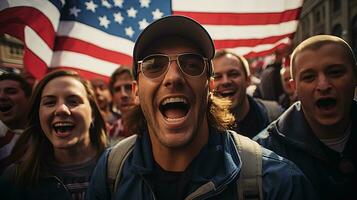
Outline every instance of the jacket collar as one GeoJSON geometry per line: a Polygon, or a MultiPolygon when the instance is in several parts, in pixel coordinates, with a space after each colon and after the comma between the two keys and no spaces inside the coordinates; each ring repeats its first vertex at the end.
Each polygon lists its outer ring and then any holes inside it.
{"type": "MultiPolygon", "coordinates": [[[[237,178],[241,168],[241,163],[240,158],[236,150],[232,139],[227,132],[220,132],[210,127],[210,131],[208,143],[203,147],[199,154],[191,163],[188,167],[192,170],[191,184],[199,186],[208,182],[213,182],[216,188],[222,185],[226,185],[231,181],[237,178]]],[[[134,173],[144,175],[142,176],[149,175],[154,172],[154,161],[152,153],[151,143],[147,131],[145,131],[137,140],[133,151],[132,158],[128,160],[131,167],[134,173]]]]}
{"type": "MultiPolygon", "coordinates": [[[[268,128],[273,128],[277,134],[281,137],[285,138],[285,140],[294,145],[298,146],[311,154],[321,158],[325,157],[325,153],[324,153],[323,149],[325,149],[325,145],[316,137],[305,118],[302,109],[301,102],[296,102],[284,112],[278,120],[271,126],[268,128]]],[[[354,100],[352,104],[351,114],[352,119],[357,119],[356,113],[357,111],[357,105],[354,100]]],[[[352,124],[351,129],[351,133],[354,133],[356,130],[356,126],[352,124]]]]}

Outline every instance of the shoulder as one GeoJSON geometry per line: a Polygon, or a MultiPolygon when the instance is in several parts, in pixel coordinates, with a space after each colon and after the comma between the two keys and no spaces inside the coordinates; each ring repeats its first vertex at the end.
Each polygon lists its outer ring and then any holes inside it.
{"type": "Polygon", "coordinates": [[[316,193],[312,185],[300,169],[292,162],[263,147],[262,148],[262,172],[263,190],[265,195],[266,193],[265,199],[316,199],[316,193]]]}

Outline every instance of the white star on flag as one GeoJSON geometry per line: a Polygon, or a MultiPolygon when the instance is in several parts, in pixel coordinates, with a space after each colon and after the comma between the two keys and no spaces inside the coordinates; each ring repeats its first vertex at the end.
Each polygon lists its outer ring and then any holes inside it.
{"type": "Polygon", "coordinates": [[[95,13],[95,9],[99,6],[92,1],[89,2],[85,2],[86,6],[86,9],[89,10],[90,10],[94,13],[95,13]]]}
{"type": "Polygon", "coordinates": [[[147,20],[144,18],[140,21],[139,22],[139,28],[140,30],[144,30],[149,24],[147,20]]]}
{"type": "Polygon", "coordinates": [[[153,18],[155,20],[162,18],[162,17],[164,13],[163,13],[157,8],[158,9],[154,9],[156,10],[152,12],[153,18]]]}
{"type": "Polygon", "coordinates": [[[110,23],[111,22],[107,19],[107,15],[106,17],[105,15],[101,17],[99,16],[98,18],[100,22],[100,26],[102,26],[106,28],[107,29],[110,23]]]}
{"type": "Polygon", "coordinates": [[[149,8],[149,5],[151,1],[149,0],[140,0],[140,6],[143,8],[149,8]]]}
{"type": "Polygon", "coordinates": [[[114,0],[114,6],[122,8],[123,6],[124,1],[122,0],[114,0]]]}
{"type": "Polygon", "coordinates": [[[126,29],[125,27],[125,32],[127,36],[132,37],[134,34],[135,33],[132,27],[127,27],[126,29]]]}
{"type": "Polygon", "coordinates": [[[109,9],[113,7],[112,6],[107,0],[102,0],[102,6],[103,6],[109,9]]]}
{"type": "Polygon", "coordinates": [[[113,14],[114,18],[114,21],[120,24],[122,24],[122,23],[124,19],[121,14],[122,13],[118,12],[113,14]]]}
{"type": "Polygon", "coordinates": [[[136,18],[137,10],[136,10],[132,7],[128,10],[127,11],[128,17],[135,18],[136,18]]]}
{"type": "Polygon", "coordinates": [[[74,17],[78,17],[78,13],[82,11],[75,6],[74,7],[70,8],[70,14],[76,16],[74,17]]]}

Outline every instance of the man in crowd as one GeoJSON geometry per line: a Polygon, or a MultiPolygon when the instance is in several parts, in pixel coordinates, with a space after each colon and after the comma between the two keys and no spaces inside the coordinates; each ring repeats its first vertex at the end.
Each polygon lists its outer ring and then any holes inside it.
{"type": "Polygon", "coordinates": [[[264,146],[289,159],[297,164],[314,185],[322,199],[355,199],[357,180],[356,172],[357,164],[357,105],[353,98],[355,88],[357,84],[357,71],[356,60],[350,46],[343,40],[337,37],[328,35],[318,35],[307,39],[297,46],[291,57],[292,82],[296,89],[298,102],[292,106],[276,121],[272,123],[266,131],[259,134],[258,141],[264,146]]]}
{"type": "MultiPolygon", "coordinates": [[[[213,85],[211,60],[214,55],[214,45],[207,31],[199,24],[191,19],[181,16],[168,16],[155,21],[144,30],[136,41],[133,54],[133,72],[136,82],[133,83],[133,91],[141,103],[136,108],[135,117],[131,118],[130,126],[132,131],[138,135],[120,168],[118,185],[114,186],[111,194],[107,182],[107,174],[114,169],[110,162],[111,158],[116,158],[120,155],[118,151],[107,151],[99,161],[93,174],[88,192],[89,199],[183,199],[238,199],[239,194],[248,194],[237,192],[237,181],[242,167],[241,154],[236,151],[234,142],[232,138],[234,133],[227,131],[227,126],[233,122],[232,116],[223,108],[228,106],[227,101],[217,99],[209,93],[214,89],[213,85]],[[226,102],[225,107],[221,103],[226,102]]],[[[262,161],[262,189],[265,199],[309,199],[314,197],[310,184],[298,168],[290,162],[259,146],[263,155],[258,159],[262,161]]],[[[132,136],[118,143],[119,150],[126,147],[122,145],[136,137],[132,136]]]]}
{"type": "Polygon", "coordinates": [[[109,86],[111,93],[113,97],[113,105],[116,109],[116,111],[120,114],[120,118],[114,123],[109,133],[109,138],[115,141],[122,138],[129,136],[130,132],[124,127],[123,120],[126,114],[133,105],[132,90],[132,85],[133,77],[131,72],[129,68],[122,66],[113,72],[110,79],[109,86]]]}
{"type": "Polygon", "coordinates": [[[15,143],[22,132],[27,122],[27,118],[29,99],[31,95],[32,89],[30,85],[26,81],[26,80],[19,75],[14,73],[4,73],[0,75],[0,175],[6,166],[10,164],[8,158],[15,143]]]}
{"type": "Polygon", "coordinates": [[[222,97],[226,97],[230,99],[232,103],[230,111],[234,114],[236,120],[234,130],[239,133],[248,137],[252,138],[269,125],[269,123],[278,118],[283,111],[283,108],[278,105],[277,102],[257,99],[250,97],[246,92],[247,88],[250,84],[250,71],[248,61],[243,57],[227,50],[220,50],[216,52],[213,62],[215,75],[214,77],[215,81],[215,94],[222,97]]]}
{"type": "Polygon", "coordinates": [[[108,131],[116,121],[118,119],[118,115],[112,111],[112,96],[109,89],[107,84],[104,80],[99,78],[95,78],[90,80],[91,83],[95,94],[98,105],[101,110],[101,113],[105,121],[107,122],[108,126],[108,131]]]}

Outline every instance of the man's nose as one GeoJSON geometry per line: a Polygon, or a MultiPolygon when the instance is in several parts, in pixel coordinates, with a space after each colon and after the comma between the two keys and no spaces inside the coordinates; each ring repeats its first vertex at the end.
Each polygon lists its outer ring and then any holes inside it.
{"type": "Polygon", "coordinates": [[[183,73],[182,73],[178,64],[177,60],[174,60],[170,62],[166,73],[164,77],[164,81],[163,82],[165,86],[171,86],[171,85],[176,87],[180,85],[182,85],[183,81],[183,73]]]}
{"type": "Polygon", "coordinates": [[[325,91],[331,88],[332,87],[330,81],[326,76],[322,74],[323,75],[318,75],[317,86],[317,90],[321,91],[325,91]]]}

